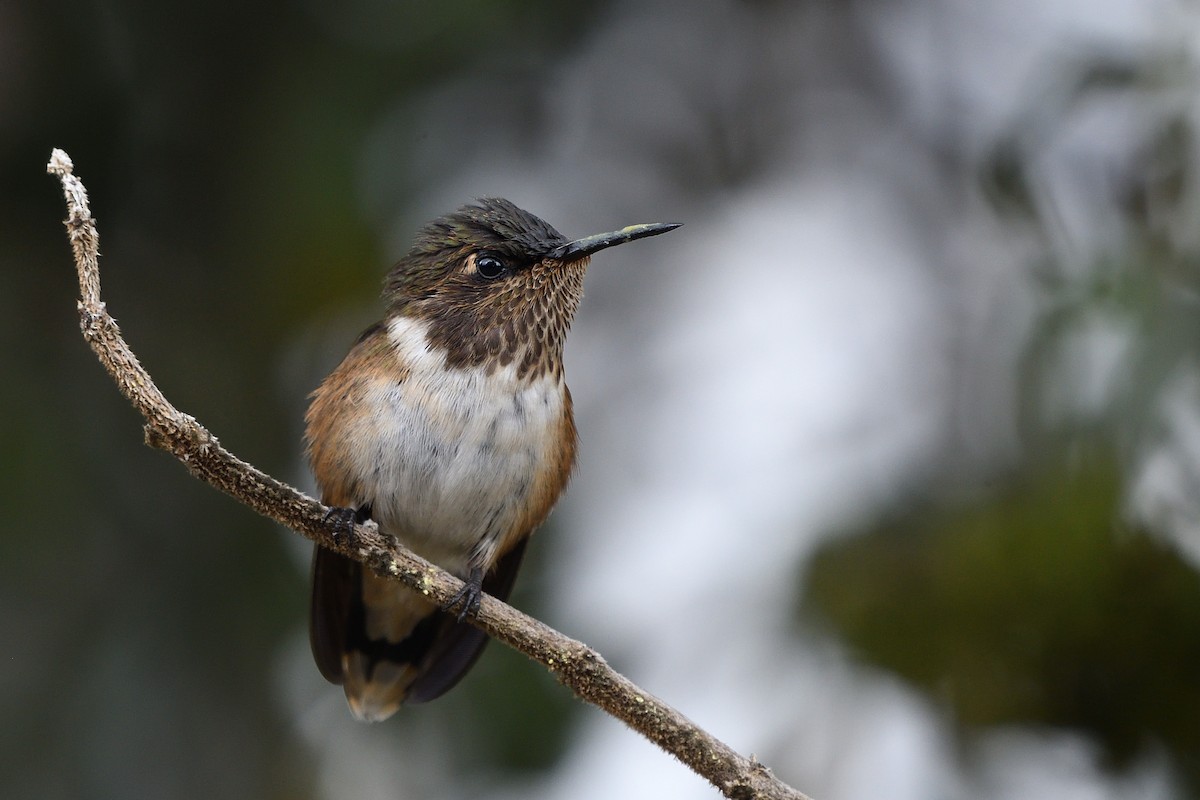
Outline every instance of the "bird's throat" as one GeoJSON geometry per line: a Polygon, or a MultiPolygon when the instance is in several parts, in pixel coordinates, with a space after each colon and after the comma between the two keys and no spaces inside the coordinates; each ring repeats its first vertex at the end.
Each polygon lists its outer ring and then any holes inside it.
{"type": "Polygon", "coordinates": [[[514,365],[519,376],[532,378],[542,374],[562,376],[562,353],[568,331],[581,298],[587,259],[567,264],[536,264],[524,270],[520,278],[491,293],[475,293],[469,297],[439,296],[406,305],[403,310],[392,315],[392,321],[405,317],[422,322],[425,342],[432,352],[441,353],[446,365],[452,367],[481,366],[490,371],[514,365]]]}

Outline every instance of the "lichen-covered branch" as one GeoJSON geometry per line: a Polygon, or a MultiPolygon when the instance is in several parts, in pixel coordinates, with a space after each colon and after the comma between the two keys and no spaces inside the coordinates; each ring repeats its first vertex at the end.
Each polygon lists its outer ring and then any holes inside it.
{"type": "MultiPolygon", "coordinates": [[[[256,469],[226,450],[206,428],[168,402],[122,337],[117,324],[101,301],[97,228],[91,215],[86,189],[73,172],[73,164],[65,151],[54,149],[47,170],[61,179],[68,210],[66,225],[82,291],[78,306],[83,336],[125,396],[145,418],[145,442],[174,455],[195,476],[324,547],[342,553],[444,605],[463,587],[461,581],[404,548],[393,537],[382,535],[373,521],[355,527],[353,536],[336,536],[334,523],[326,521],[327,508],[314,499],[256,469]]],[[[662,701],[644,691],[608,666],[599,653],[486,594],[472,624],[545,666],[577,696],[616,717],[708,780],[727,797],[804,800],[806,796],[779,781],[758,761],[741,756],[662,701]]]]}

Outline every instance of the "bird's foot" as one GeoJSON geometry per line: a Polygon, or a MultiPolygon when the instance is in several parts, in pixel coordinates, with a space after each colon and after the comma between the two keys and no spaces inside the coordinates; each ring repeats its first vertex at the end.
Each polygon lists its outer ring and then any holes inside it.
{"type": "Polygon", "coordinates": [[[370,518],[371,511],[370,506],[365,505],[356,509],[348,507],[331,506],[323,518],[324,522],[334,521],[332,534],[335,542],[339,544],[344,543],[349,547],[355,544],[354,524],[362,524],[370,518]]]}
{"type": "Polygon", "coordinates": [[[478,567],[472,567],[463,586],[442,608],[446,613],[453,614],[455,609],[458,608],[457,621],[462,622],[469,616],[475,616],[480,608],[483,592],[482,588],[483,570],[478,567]]]}

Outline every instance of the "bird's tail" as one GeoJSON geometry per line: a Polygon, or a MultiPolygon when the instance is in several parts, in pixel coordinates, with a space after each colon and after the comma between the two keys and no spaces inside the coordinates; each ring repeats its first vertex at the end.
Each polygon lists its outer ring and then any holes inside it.
{"type": "MultiPolygon", "coordinates": [[[[314,552],[310,636],[314,658],[323,676],[332,683],[343,685],[352,714],[361,721],[381,721],[393,715],[404,702],[417,703],[434,699],[454,686],[478,658],[488,639],[482,631],[443,612],[418,593],[394,581],[377,576],[352,560],[319,546],[314,552]]],[[[484,579],[483,590],[503,600],[508,596],[525,548],[522,538],[484,579]]]]}

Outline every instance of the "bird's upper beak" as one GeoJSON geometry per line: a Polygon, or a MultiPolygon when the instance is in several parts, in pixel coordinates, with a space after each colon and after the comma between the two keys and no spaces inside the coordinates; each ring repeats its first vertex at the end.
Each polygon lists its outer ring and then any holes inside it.
{"type": "Polygon", "coordinates": [[[661,234],[679,228],[682,223],[651,223],[627,226],[621,230],[589,236],[561,245],[550,252],[547,258],[565,262],[576,261],[603,249],[639,239],[661,234]]]}

